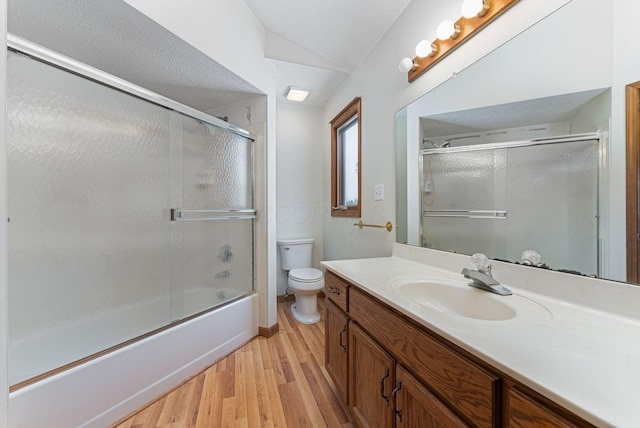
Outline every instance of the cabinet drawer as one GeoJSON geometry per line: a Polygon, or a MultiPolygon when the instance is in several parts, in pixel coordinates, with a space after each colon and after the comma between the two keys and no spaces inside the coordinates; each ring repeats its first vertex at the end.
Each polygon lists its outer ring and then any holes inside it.
{"type": "Polygon", "coordinates": [[[349,284],[338,276],[329,271],[326,271],[325,276],[325,284],[326,296],[338,306],[343,312],[348,312],[348,292],[349,284]]]}
{"type": "Polygon", "coordinates": [[[593,426],[583,421],[575,423],[571,422],[548,407],[511,386],[507,398],[507,410],[508,414],[506,426],[510,428],[520,428],[549,427],[567,428],[590,427],[593,426]]]}
{"type": "Polygon", "coordinates": [[[352,286],[349,295],[350,316],[397,359],[404,366],[411,367],[418,378],[438,394],[442,400],[446,402],[470,423],[478,427],[490,427],[499,426],[500,406],[500,378],[478,366],[419,328],[352,286]]]}

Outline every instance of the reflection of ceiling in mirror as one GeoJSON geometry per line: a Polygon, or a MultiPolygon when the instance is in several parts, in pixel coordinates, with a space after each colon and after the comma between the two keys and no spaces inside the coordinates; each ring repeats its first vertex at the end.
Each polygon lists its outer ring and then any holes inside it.
{"type": "Polygon", "coordinates": [[[206,55],[123,1],[77,0],[54,0],[43,2],[34,2],[19,0],[9,0],[8,5],[8,31],[18,36],[194,108],[204,111],[231,104],[261,94],[257,89],[206,55]]]}
{"type": "Polygon", "coordinates": [[[565,121],[569,120],[595,97],[602,93],[607,89],[598,89],[550,97],[535,99],[487,107],[431,115],[420,119],[422,128],[425,132],[424,137],[430,137],[445,136],[464,133],[500,129],[565,121]]]}

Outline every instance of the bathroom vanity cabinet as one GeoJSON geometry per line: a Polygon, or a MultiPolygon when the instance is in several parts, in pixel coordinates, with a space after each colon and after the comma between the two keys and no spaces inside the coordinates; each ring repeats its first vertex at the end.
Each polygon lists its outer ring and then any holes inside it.
{"type": "Polygon", "coordinates": [[[543,426],[566,427],[587,427],[591,425],[523,385],[371,295],[365,290],[344,280],[328,270],[325,277],[327,284],[326,321],[326,368],[358,427],[536,427],[543,426]]]}

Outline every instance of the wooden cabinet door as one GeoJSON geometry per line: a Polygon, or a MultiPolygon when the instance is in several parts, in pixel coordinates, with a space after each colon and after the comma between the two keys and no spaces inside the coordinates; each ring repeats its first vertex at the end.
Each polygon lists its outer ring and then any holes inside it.
{"type": "Polygon", "coordinates": [[[356,424],[360,427],[369,427],[392,428],[394,421],[394,404],[391,392],[395,383],[395,360],[388,354],[361,329],[354,322],[349,323],[349,404],[356,424]]]}
{"type": "Polygon", "coordinates": [[[348,318],[339,308],[328,299],[325,299],[325,368],[332,379],[338,391],[343,402],[347,403],[348,397],[348,336],[347,332],[348,324],[348,318]]]}
{"type": "Polygon", "coordinates": [[[401,365],[396,365],[396,383],[393,393],[395,396],[395,419],[397,428],[461,428],[469,426],[437,398],[422,384],[405,370],[401,365]]]}

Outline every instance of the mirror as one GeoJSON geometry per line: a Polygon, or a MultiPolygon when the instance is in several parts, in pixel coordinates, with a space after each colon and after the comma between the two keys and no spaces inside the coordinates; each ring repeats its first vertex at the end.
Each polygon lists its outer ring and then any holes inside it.
{"type": "Polygon", "coordinates": [[[624,189],[624,163],[625,141],[609,139],[612,117],[613,58],[610,39],[604,36],[596,67],[591,49],[599,46],[586,47],[591,20],[598,21],[598,11],[590,11],[584,2],[574,2],[556,11],[428,92],[396,114],[397,242],[468,254],[479,251],[497,259],[518,263],[523,250],[537,250],[550,268],[579,272],[620,281],[626,280],[626,252],[624,189]],[[593,145],[586,157],[567,150],[575,139],[593,145]],[[567,22],[580,22],[584,31],[566,32],[567,22]],[[568,257],[559,259],[555,254],[560,246],[568,257]],[[517,210],[529,213],[516,223],[517,210]],[[431,201],[439,190],[438,204],[431,201]],[[567,135],[557,144],[541,144],[541,140],[555,143],[567,135]],[[490,182],[490,186],[480,187],[482,180],[490,182]]]}

